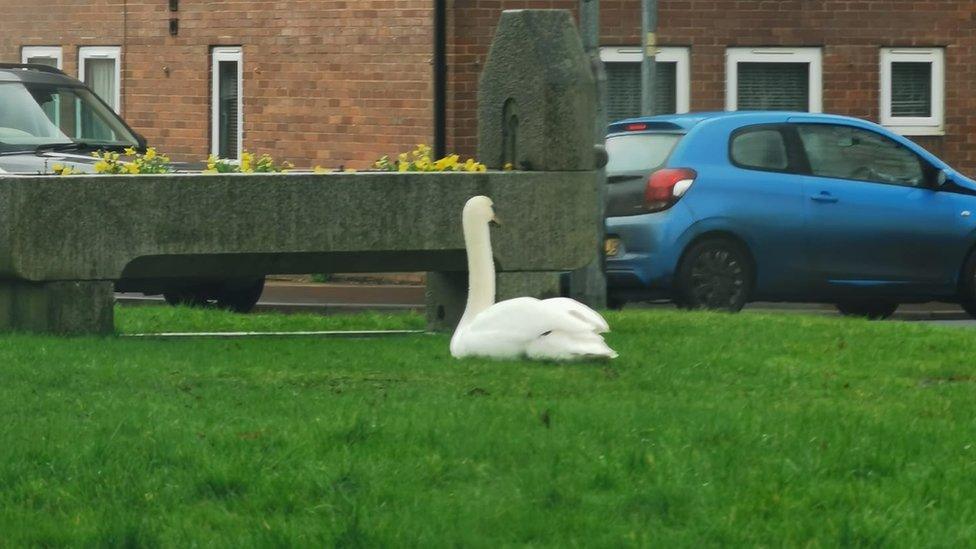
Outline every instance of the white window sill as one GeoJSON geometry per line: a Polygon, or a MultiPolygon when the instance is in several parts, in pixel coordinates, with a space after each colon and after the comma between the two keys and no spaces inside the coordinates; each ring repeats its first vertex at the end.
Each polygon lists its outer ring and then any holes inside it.
{"type": "Polygon", "coordinates": [[[907,136],[945,136],[945,131],[943,127],[931,126],[903,126],[894,124],[892,125],[884,125],[885,128],[900,135],[907,136]]]}

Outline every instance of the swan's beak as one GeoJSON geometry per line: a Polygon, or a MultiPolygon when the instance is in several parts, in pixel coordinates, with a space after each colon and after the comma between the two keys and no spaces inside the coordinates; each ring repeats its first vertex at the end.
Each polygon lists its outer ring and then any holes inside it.
{"type": "Polygon", "coordinates": [[[499,219],[497,215],[493,215],[493,216],[489,222],[490,225],[501,226],[502,224],[499,219]]]}

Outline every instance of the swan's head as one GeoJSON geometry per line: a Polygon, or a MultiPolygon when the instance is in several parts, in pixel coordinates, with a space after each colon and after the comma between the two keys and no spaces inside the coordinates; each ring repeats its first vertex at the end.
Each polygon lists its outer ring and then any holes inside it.
{"type": "Polygon", "coordinates": [[[464,207],[462,215],[464,220],[470,220],[478,224],[487,223],[499,224],[498,220],[494,211],[493,201],[488,196],[475,196],[468,200],[464,207]]]}

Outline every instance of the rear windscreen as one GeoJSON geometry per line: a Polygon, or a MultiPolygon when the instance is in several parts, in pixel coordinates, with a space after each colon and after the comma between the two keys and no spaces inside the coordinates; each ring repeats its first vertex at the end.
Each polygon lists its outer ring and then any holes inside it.
{"type": "Polygon", "coordinates": [[[611,175],[615,173],[634,172],[650,172],[662,166],[678,142],[684,136],[680,134],[660,134],[636,133],[615,136],[608,138],[606,144],[608,155],[607,173],[611,175]]]}

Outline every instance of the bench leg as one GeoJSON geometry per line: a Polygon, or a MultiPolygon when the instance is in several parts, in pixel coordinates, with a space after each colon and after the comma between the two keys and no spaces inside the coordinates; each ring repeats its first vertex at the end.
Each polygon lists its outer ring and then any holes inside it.
{"type": "Polygon", "coordinates": [[[32,282],[11,280],[0,281],[0,330],[13,331],[64,334],[111,334],[114,330],[114,314],[113,283],[109,281],[32,282]]]}
{"type": "MultiPolygon", "coordinates": [[[[467,272],[428,272],[427,277],[426,306],[428,331],[452,332],[462,316],[466,305],[468,281],[467,272]]],[[[528,296],[540,298],[556,297],[560,295],[560,274],[556,272],[502,272],[496,274],[496,302],[517,297],[528,296]]]]}
{"type": "Polygon", "coordinates": [[[465,308],[467,296],[468,278],[466,271],[452,272],[428,272],[426,286],[426,307],[427,327],[428,331],[451,332],[456,327],[465,308]]]}

